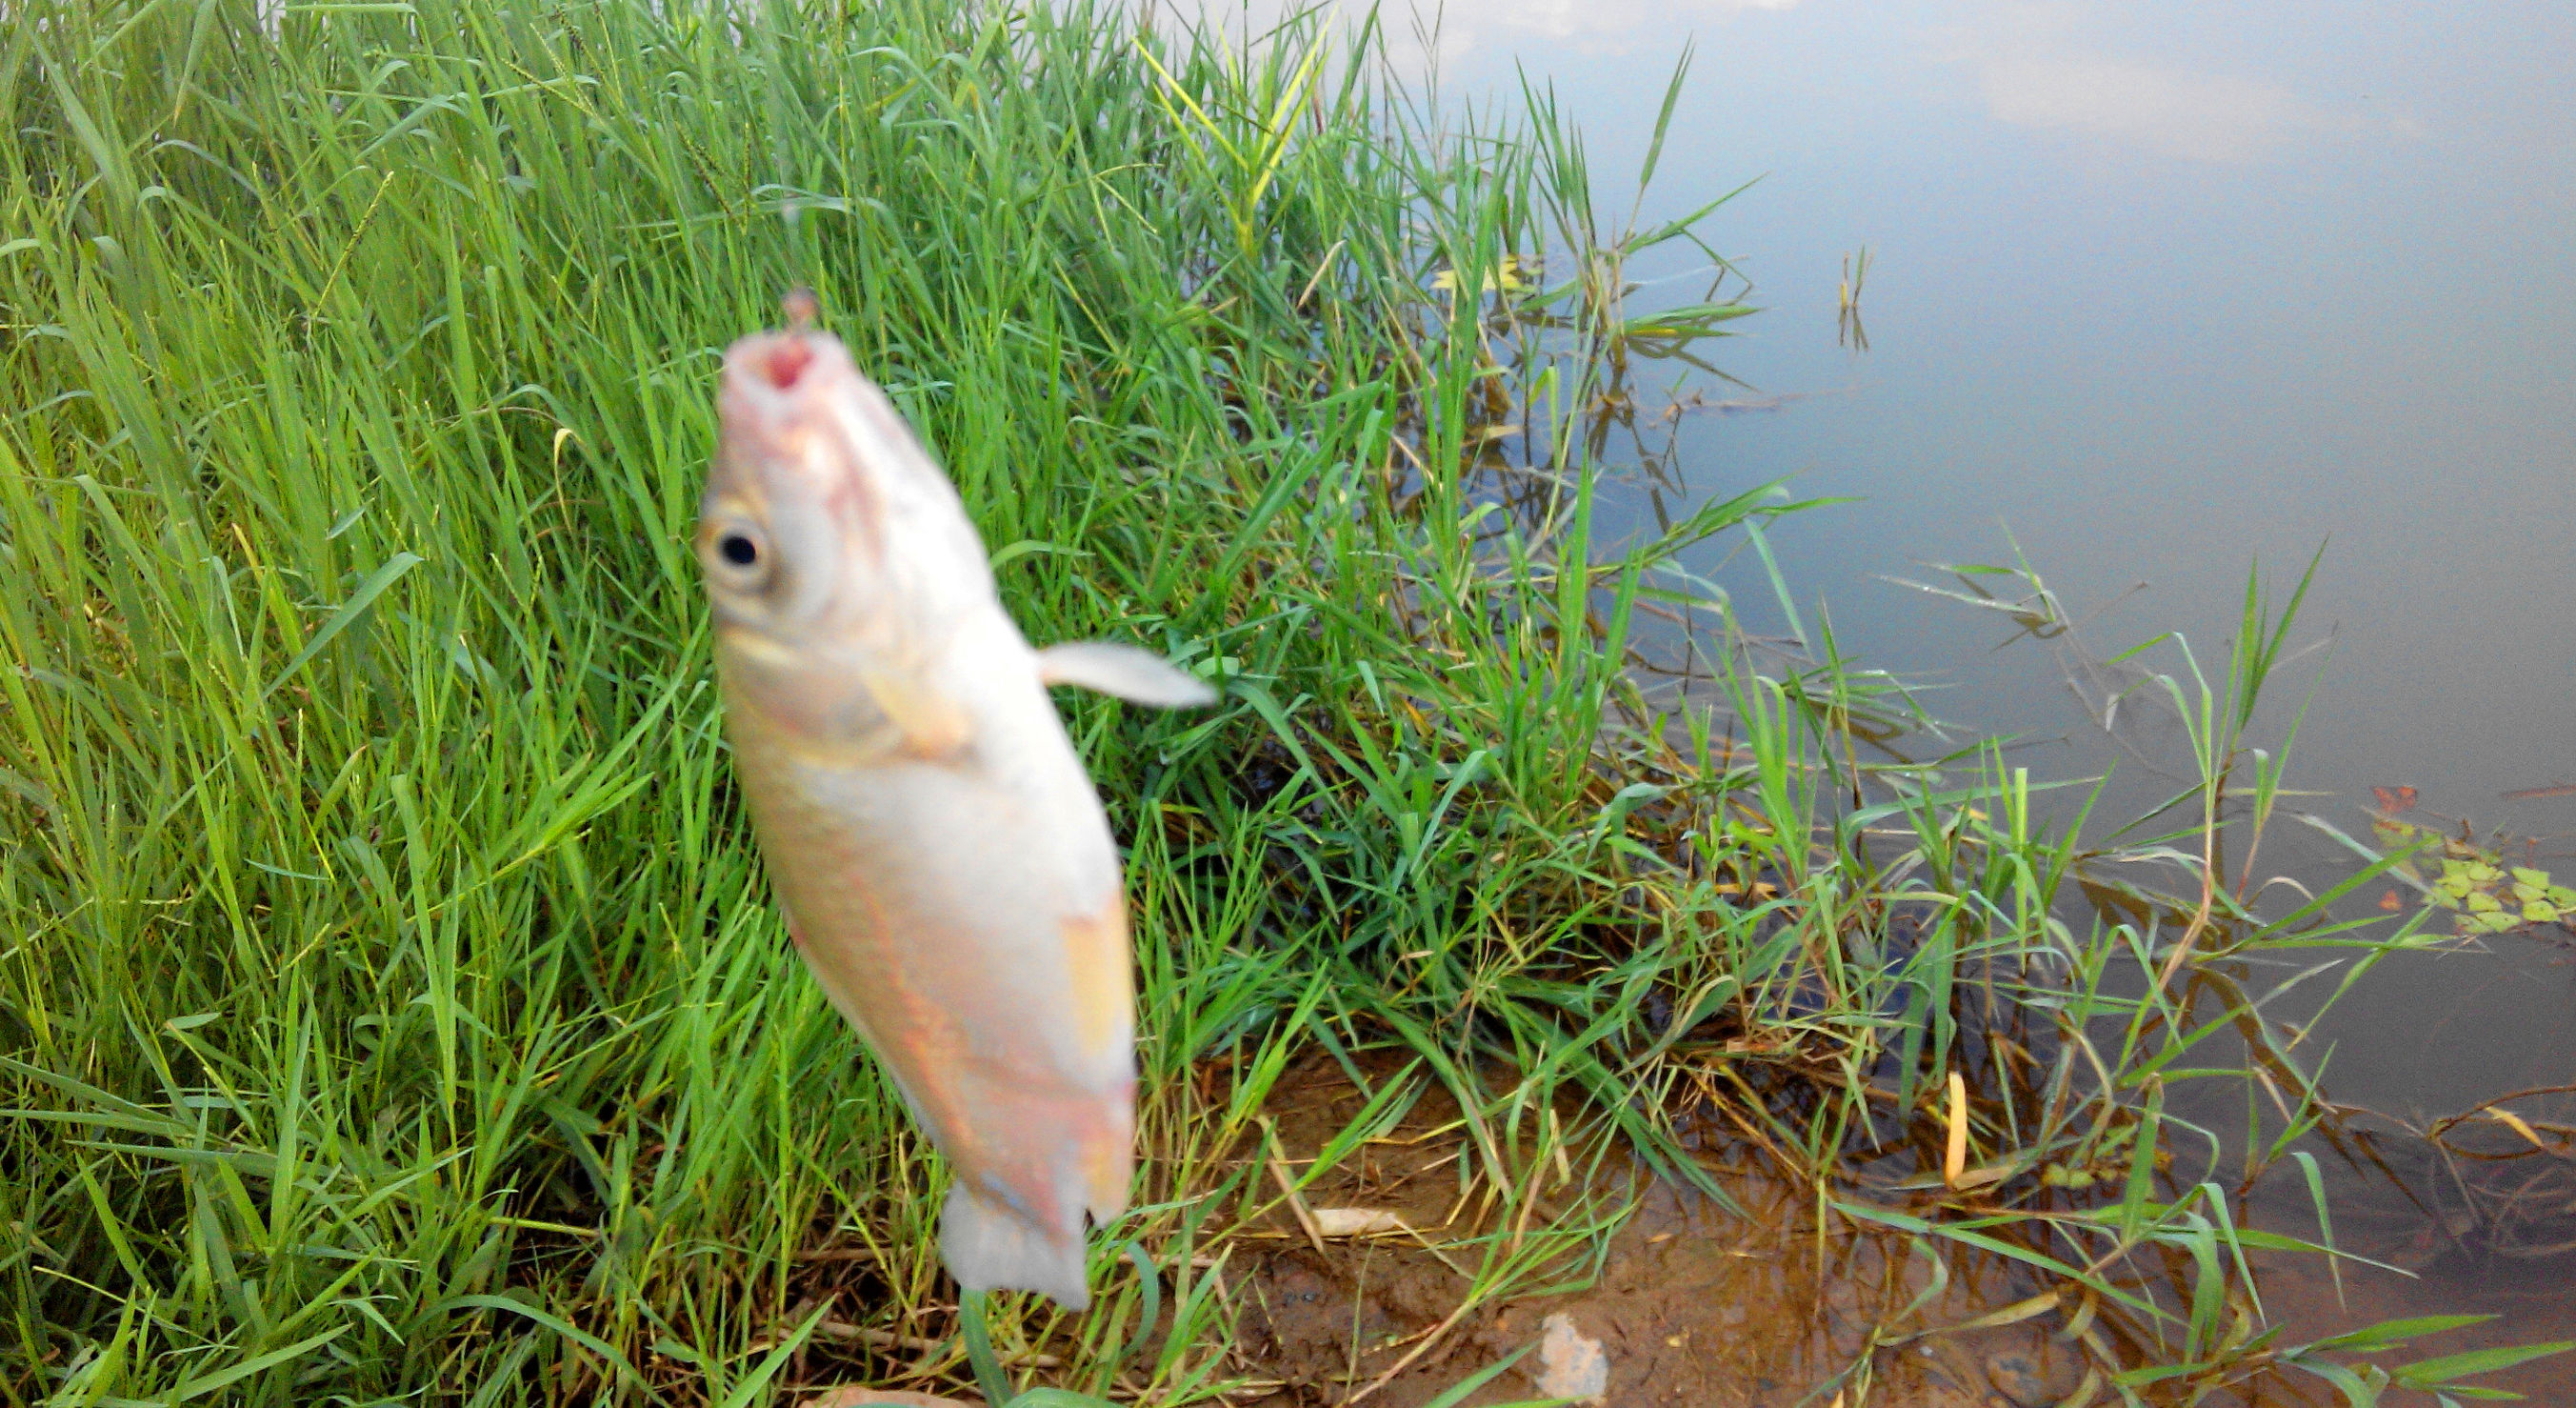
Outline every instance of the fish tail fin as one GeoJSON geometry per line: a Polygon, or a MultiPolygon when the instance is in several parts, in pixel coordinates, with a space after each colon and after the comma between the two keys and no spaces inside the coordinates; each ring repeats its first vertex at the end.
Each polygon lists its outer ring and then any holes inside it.
{"type": "Polygon", "coordinates": [[[1052,1235],[1002,1204],[976,1192],[963,1177],[952,1184],[942,1215],[941,1246],[944,1260],[962,1288],[976,1291],[1001,1289],[1046,1293],[1070,1312],[1087,1308],[1086,1247],[1078,1223],[1067,1236],[1052,1235]]]}

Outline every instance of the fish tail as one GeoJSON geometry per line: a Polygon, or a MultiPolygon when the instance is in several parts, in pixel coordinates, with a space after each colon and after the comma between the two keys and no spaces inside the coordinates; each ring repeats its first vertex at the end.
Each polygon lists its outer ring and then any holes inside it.
{"type": "Polygon", "coordinates": [[[1070,1312],[1087,1308],[1086,1248],[1078,1223],[1068,1236],[1054,1236],[1002,1204],[979,1194],[962,1178],[953,1183],[942,1214],[941,1245],[944,1260],[962,1288],[976,1291],[1002,1289],[1038,1292],[1052,1297],[1070,1312]]]}

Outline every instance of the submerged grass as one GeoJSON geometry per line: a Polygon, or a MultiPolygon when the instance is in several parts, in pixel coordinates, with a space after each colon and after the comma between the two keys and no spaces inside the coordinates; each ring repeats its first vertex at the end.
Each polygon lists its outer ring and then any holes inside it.
{"type": "MultiPolygon", "coordinates": [[[[2268,917],[2221,871],[2221,834],[2267,821],[2280,775],[2245,742],[2278,629],[2252,604],[2225,684],[2174,672],[2206,764],[2184,830],[2104,856],[2033,823],[2028,782],[1977,751],[1923,766],[1859,761],[1902,697],[1815,638],[1812,663],[1763,667],[1676,556],[1798,506],[1761,489],[1709,499],[1649,542],[1605,550],[1590,531],[1600,452],[1582,414],[1629,354],[1681,348],[1742,310],[1722,301],[1630,318],[1621,262],[1691,226],[1606,234],[1578,150],[1541,96],[1518,118],[1428,112],[1303,28],[1251,49],[1166,39],[1092,7],[321,4],[18,4],[0,47],[0,387],[1,641],[0,1263],[5,1402],[767,1402],[791,1386],[968,1381],[930,1239],[938,1166],[788,953],[728,785],[687,534],[708,446],[715,353],[802,281],[955,474],[1030,636],[1138,638],[1224,685],[1221,710],[1178,721],[1064,700],[1129,853],[1143,983],[1146,1185],[1127,1223],[1152,1272],[1100,1255],[1100,1306],[1077,1322],[1006,1297],[994,1323],[999,1361],[1027,1383],[1177,1405],[1235,1391],[1233,1246],[1438,1085],[1460,1108],[1457,1324],[1507,1299],[1584,1279],[1622,1190],[1541,1204],[1605,1139],[1722,1203],[1727,1192],[1673,1125],[1696,1098],[1816,1183],[1818,1212],[1908,1230],[1935,1276],[1950,1255],[2013,1259],[2112,1397],[2175,1403],[2293,1365],[2366,1402],[2379,1371],[2345,1364],[2435,1326],[2292,1349],[2264,1329],[2231,1196],[2161,1101],[2212,1032],[2250,1040],[2260,1163],[2321,1110],[2243,977],[2262,955],[2361,941],[2314,901],[2268,917]],[[1718,712],[1653,709],[1629,670],[1641,613],[1715,618],[1718,712]],[[1262,1102],[1291,1059],[1321,1049],[1371,1092],[1362,1116],[1318,1150],[1281,1151],[1262,1102]],[[2166,864],[2181,895],[2087,880],[2129,910],[2088,929],[2062,919],[2065,888],[2110,860],[2166,864]],[[1538,445],[1497,457],[1515,416],[1538,445]],[[1915,1177],[1870,1178],[1911,1147],[1915,1177]]],[[[1393,1374],[1356,1352],[1340,1402],[1393,1374]]],[[[2397,1370],[2436,1385],[2483,1363],[2397,1370]]]]}

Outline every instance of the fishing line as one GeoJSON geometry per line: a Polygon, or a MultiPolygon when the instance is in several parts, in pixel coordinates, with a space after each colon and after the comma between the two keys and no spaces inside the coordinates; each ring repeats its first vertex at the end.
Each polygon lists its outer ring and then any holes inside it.
{"type": "Polygon", "coordinates": [[[764,67],[769,70],[769,118],[773,181],[768,189],[775,194],[786,233],[786,254],[791,273],[788,285],[812,285],[818,272],[811,248],[810,237],[801,224],[801,188],[792,178],[794,170],[789,153],[790,114],[798,107],[792,101],[781,38],[780,8],[793,5],[793,0],[755,0],[760,19],[759,35],[764,67]]]}

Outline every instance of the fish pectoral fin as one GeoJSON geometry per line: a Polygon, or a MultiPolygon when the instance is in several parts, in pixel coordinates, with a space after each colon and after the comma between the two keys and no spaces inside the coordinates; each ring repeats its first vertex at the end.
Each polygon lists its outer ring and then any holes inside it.
{"type": "Polygon", "coordinates": [[[883,669],[865,669],[859,672],[859,681],[869,697],[902,737],[903,750],[923,758],[939,761],[957,754],[972,738],[972,723],[961,705],[920,683],[909,674],[883,669]]]}
{"type": "Polygon", "coordinates": [[[1037,652],[1041,678],[1048,685],[1073,685],[1148,706],[1166,708],[1193,707],[1215,703],[1218,695],[1208,684],[1155,655],[1137,647],[1103,641],[1061,643],[1037,652]]]}

